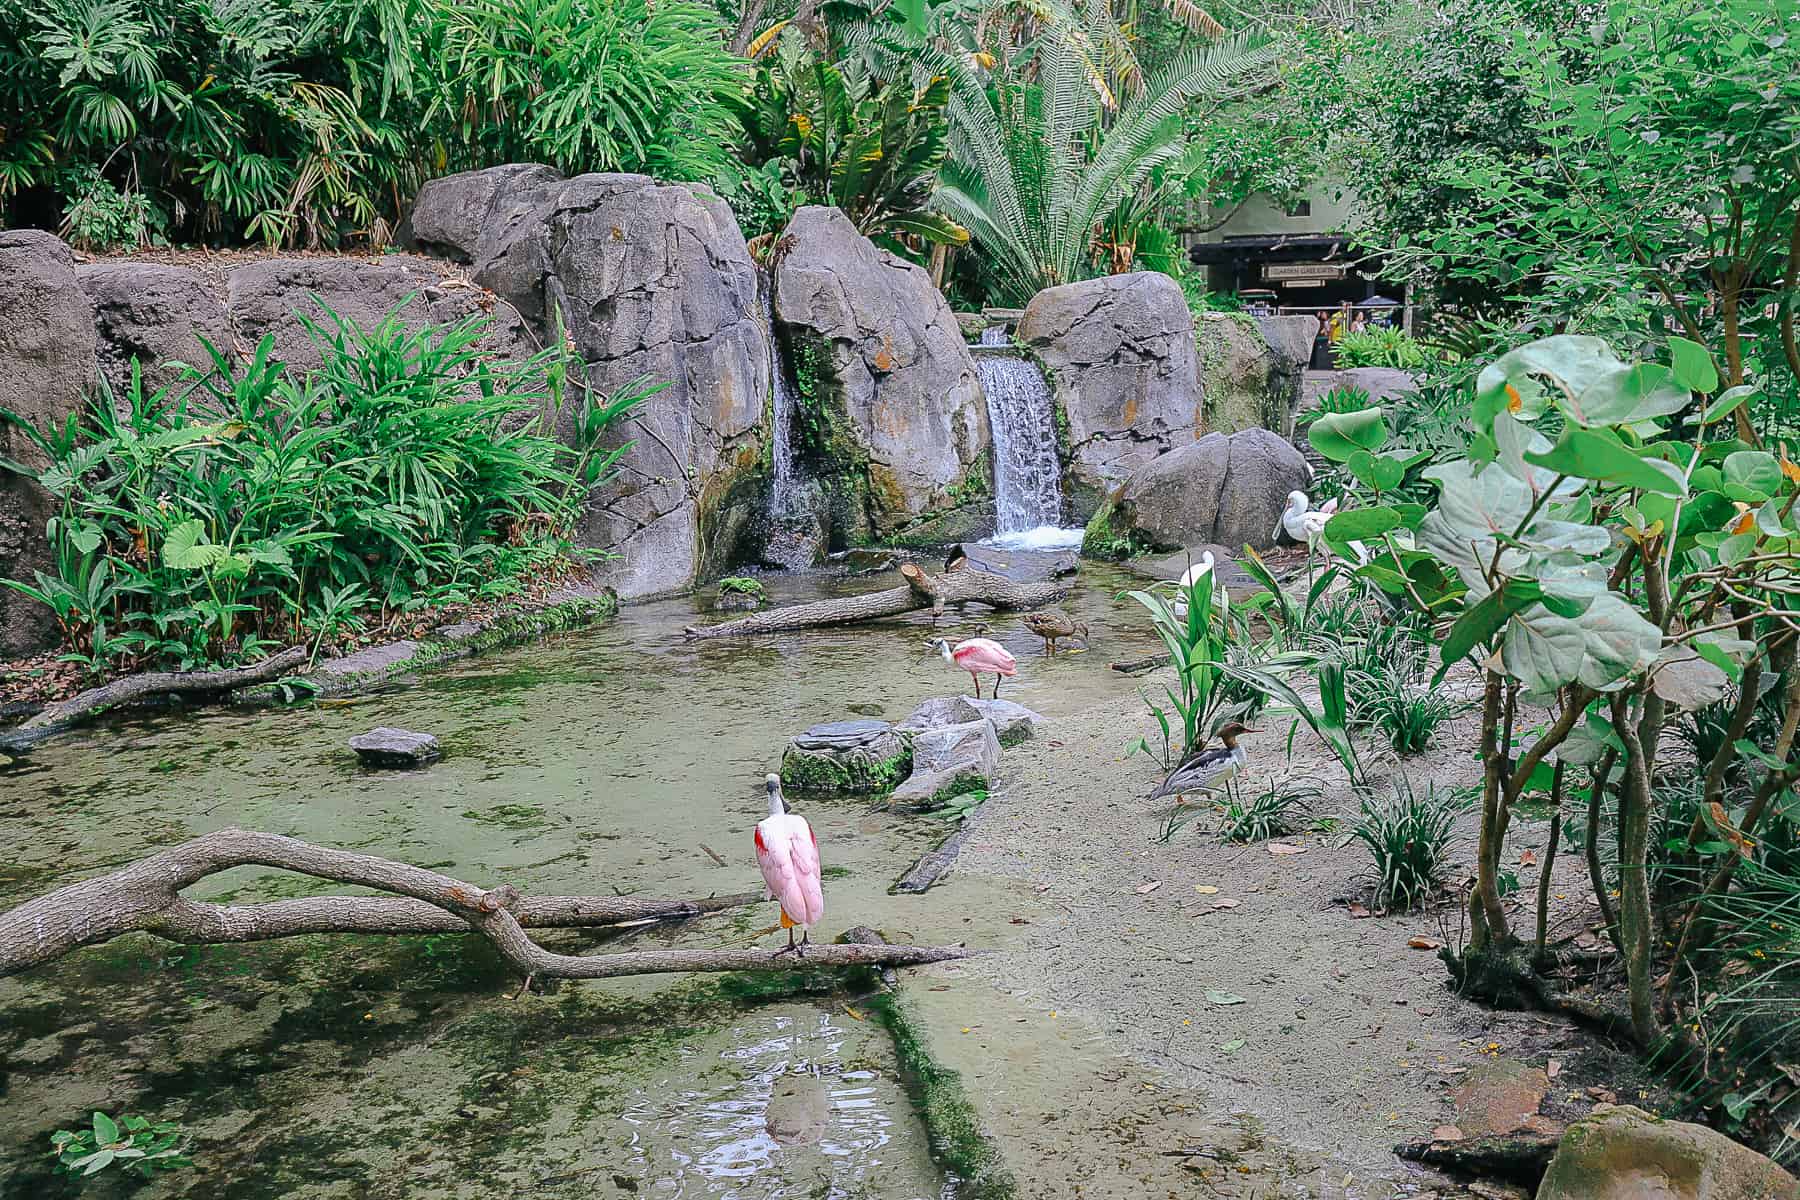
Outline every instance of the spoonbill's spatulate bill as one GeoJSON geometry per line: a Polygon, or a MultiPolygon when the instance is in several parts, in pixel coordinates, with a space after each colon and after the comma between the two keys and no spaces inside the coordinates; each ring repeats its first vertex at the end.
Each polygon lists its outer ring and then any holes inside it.
{"type": "Polygon", "coordinates": [[[769,774],[766,778],[770,814],[755,827],[754,842],[756,856],[769,896],[780,903],[780,925],[788,930],[789,946],[778,953],[794,952],[803,956],[811,928],[823,917],[823,906],[820,863],[815,836],[805,818],[787,811],[778,775],[769,774]],[[802,930],[801,941],[796,945],[793,931],[797,927],[802,930]]]}
{"type": "Polygon", "coordinates": [[[1017,675],[1017,666],[1015,657],[996,641],[983,637],[975,637],[952,646],[946,639],[934,639],[928,646],[938,652],[945,662],[969,673],[974,681],[976,698],[981,698],[981,675],[991,674],[995,676],[993,698],[997,698],[1000,678],[1017,675]]]}

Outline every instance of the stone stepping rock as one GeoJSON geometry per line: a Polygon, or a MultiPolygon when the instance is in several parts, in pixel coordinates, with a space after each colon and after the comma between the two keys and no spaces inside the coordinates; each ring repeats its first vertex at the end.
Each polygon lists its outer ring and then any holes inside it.
{"type": "Polygon", "coordinates": [[[781,776],[784,787],[798,793],[827,794],[877,794],[889,791],[910,772],[912,760],[910,738],[885,721],[857,720],[816,725],[791,739],[782,757],[781,776]]]}
{"type": "Polygon", "coordinates": [[[398,769],[422,767],[438,760],[442,755],[439,743],[433,735],[395,728],[379,727],[349,739],[349,745],[358,755],[364,767],[398,769]]]}

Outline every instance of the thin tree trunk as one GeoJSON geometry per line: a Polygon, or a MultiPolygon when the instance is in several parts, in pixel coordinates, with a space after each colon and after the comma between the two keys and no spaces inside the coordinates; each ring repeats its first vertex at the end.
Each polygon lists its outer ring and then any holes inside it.
{"type": "Polygon", "coordinates": [[[226,829],[177,845],[114,872],[69,885],[0,914],[0,979],[40,966],[79,949],[136,931],[194,944],[243,942],[319,933],[414,933],[460,931],[484,935],[520,975],[588,979],[653,973],[886,964],[903,965],[966,957],[972,952],[959,947],[812,946],[803,959],[758,949],[637,951],[593,956],[561,956],[535,944],[524,927],[589,926],[696,914],[753,902],[759,893],[687,901],[649,901],[610,897],[523,897],[509,884],[486,890],[422,867],[256,831],[226,829]],[[243,865],[262,865],[388,893],[386,897],[318,896],[246,906],[194,903],[178,893],[209,875],[243,865]]]}
{"type": "Polygon", "coordinates": [[[877,592],[769,610],[712,626],[689,626],[684,632],[688,641],[777,632],[874,620],[928,608],[939,616],[948,604],[980,603],[1001,610],[1031,609],[1055,602],[1068,594],[1069,584],[1057,582],[1020,583],[986,571],[964,569],[933,576],[910,562],[899,568],[906,585],[877,592]]]}
{"type": "Polygon", "coordinates": [[[1497,672],[1488,671],[1484,690],[1482,750],[1484,769],[1483,805],[1478,847],[1476,884],[1470,900],[1471,932],[1470,948],[1475,951],[1505,945],[1511,938],[1498,890],[1497,867],[1499,852],[1496,842],[1502,837],[1501,820],[1503,762],[1498,744],[1503,680],[1497,672]]]}
{"type": "Polygon", "coordinates": [[[1614,726],[1625,746],[1626,774],[1619,795],[1620,808],[1621,856],[1619,869],[1621,890],[1620,929],[1627,974],[1629,1004],[1634,1034],[1641,1045],[1652,1046],[1659,1032],[1651,980],[1654,925],[1648,878],[1647,855],[1652,800],[1648,765],[1644,757],[1637,724],[1631,721],[1629,697],[1621,692],[1610,697],[1614,726]]]}
{"type": "Polygon", "coordinates": [[[1566,763],[1559,760],[1554,770],[1552,789],[1552,803],[1554,807],[1548,841],[1540,868],[1537,892],[1535,955],[1540,961],[1545,953],[1548,928],[1548,904],[1551,892],[1553,870],[1559,847],[1562,831],[1562,801],[1566,763]]]}
{"type": "Polygon", "coordinates": [[[1608,937],[1623,955],[1623,948],[1618,929],[1617,911],[1608,892],[1603,868],[1598,849],[1602,806],[1611,774],[1617,759],[1617,751],[1609,747],[1604,753],[1600,764],[1594,772],[1590,788],[1585,836],[1585,855],[1590,878],[1608,937]]]}

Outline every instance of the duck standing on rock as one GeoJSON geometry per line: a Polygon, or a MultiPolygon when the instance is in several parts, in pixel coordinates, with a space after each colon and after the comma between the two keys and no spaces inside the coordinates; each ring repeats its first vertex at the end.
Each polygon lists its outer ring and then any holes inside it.
{"type": "Polygon", "coordinates": [[[823,916],[821,871],[816,838],[805,818],[787,811],[778,774],[766,775],[769,815],[756,825],[753,839],[757,861],[766,885],[766,896],[780,902],[780,926],[788,930],[789,944],[776,955],[792,952],[803,958],[811,929],[823,916]],[[793,931],[797,926],[803,930],[799,944],[795,943],[793,931]]]}
{"type": "Polygon", "coordinates": [[[1260,732],[1237,721],[1231,721],[1222,726],[1218,733],[1221,745],[1207,749],[1204,744],[1180,763],[1148,798],[1153,800],[1172,795],[1180,799],[1188,792],[1202,791],[1210,795],[1228,784],[1241,773],[1247,762],[1247,750],[1236,741],[1242,734],[1260,732]]]}
{"type": "Polygon", "coordinates": [[[1024,614],[1022,620],[1027,629],[1045,641],[1047,654],[1055,654],[1057,640],[1078,637],[1082,640],[1085,647],[1089,641],[1088,627],[1082,623],[1078,623],[1065,611],[1058,609],[1051,609],[1024,614]]]}
{"type": "Polygon", "coordinates": [[[1016,658],[996,641],[978,636],[952,646],[945,638],[935,638],[928,645],[928,652],[934,651],[940,654],[945,662],[969,673],[974,681],[976,698],[981,698],[980,675],[992,673],[995,677],[993,696],[996,700],[1000,679],[1017,675],[1016,658]]]}

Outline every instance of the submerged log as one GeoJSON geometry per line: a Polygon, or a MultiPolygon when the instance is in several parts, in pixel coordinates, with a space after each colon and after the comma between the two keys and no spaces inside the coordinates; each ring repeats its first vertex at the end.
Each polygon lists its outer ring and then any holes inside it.
{"type": "Polygon", "coordinates": [[[82,692],[68,700],[50,704],[19,726],[7,741],[20,746],[40,739],[105,710],[159,696],[186,693],[228,691],[271,680],[306,662],[310,652],[300,645],[244,667],[210,671],[178,672],[155,672],[132,675],[82,692]]]}
{"type": "Polygon", "coordinates": [[[143,932],[191,944],[234,943],[322,933],[392,934],[470,932],[486,937],[505,960],[525,978],[606,978],[653,973],[877,965],[911,965],[965,957],[973,952],[961,947],[811,946],[803,958],[756,949],[639,951],[589,956],[560,955],[542,948],[526,935],[525,928],[586,927],[690,916],[756,902],[761,893],[669,901],[597,896],[525,897],[509,884],[485,890],[427,868],[261,832],[226,828],[165,850],[118,870],[62,888],[0,914],[0,979],[127,933],[143,932]],[[182,897],[179,891],[210,875],[247,864],[271,867],[383,892],[389,896],[316,896],[242,906],[201,903],[182,897]]]}
{"type": "Polygon", "coordinates": [[[1455,1140],[1439,1140],[1395,1145],[1394,1152],[1399,1158],[1466,1176],[1499,1179],[1536,1189],[1543,1177],[1560,1141],[1560,1134],[1519,1129],[1511,1134],[1455,1140]]]}
{"type": "Polygon", "coordinates": [[[1022,583],[985,571],[960,569],[933,576],[911,562],[898,568],[906,583],[902,586],[851,597],[836,598],[765,611],[712,626],[689,626],[684,632],[688,641],[778,632],[867,621],[927,609],[940,616],[947,605],[977,603],[1001,610],[1027,610],[1056,602],[1070,593],[1069,583],[1053,581],[1022,583]]]}

